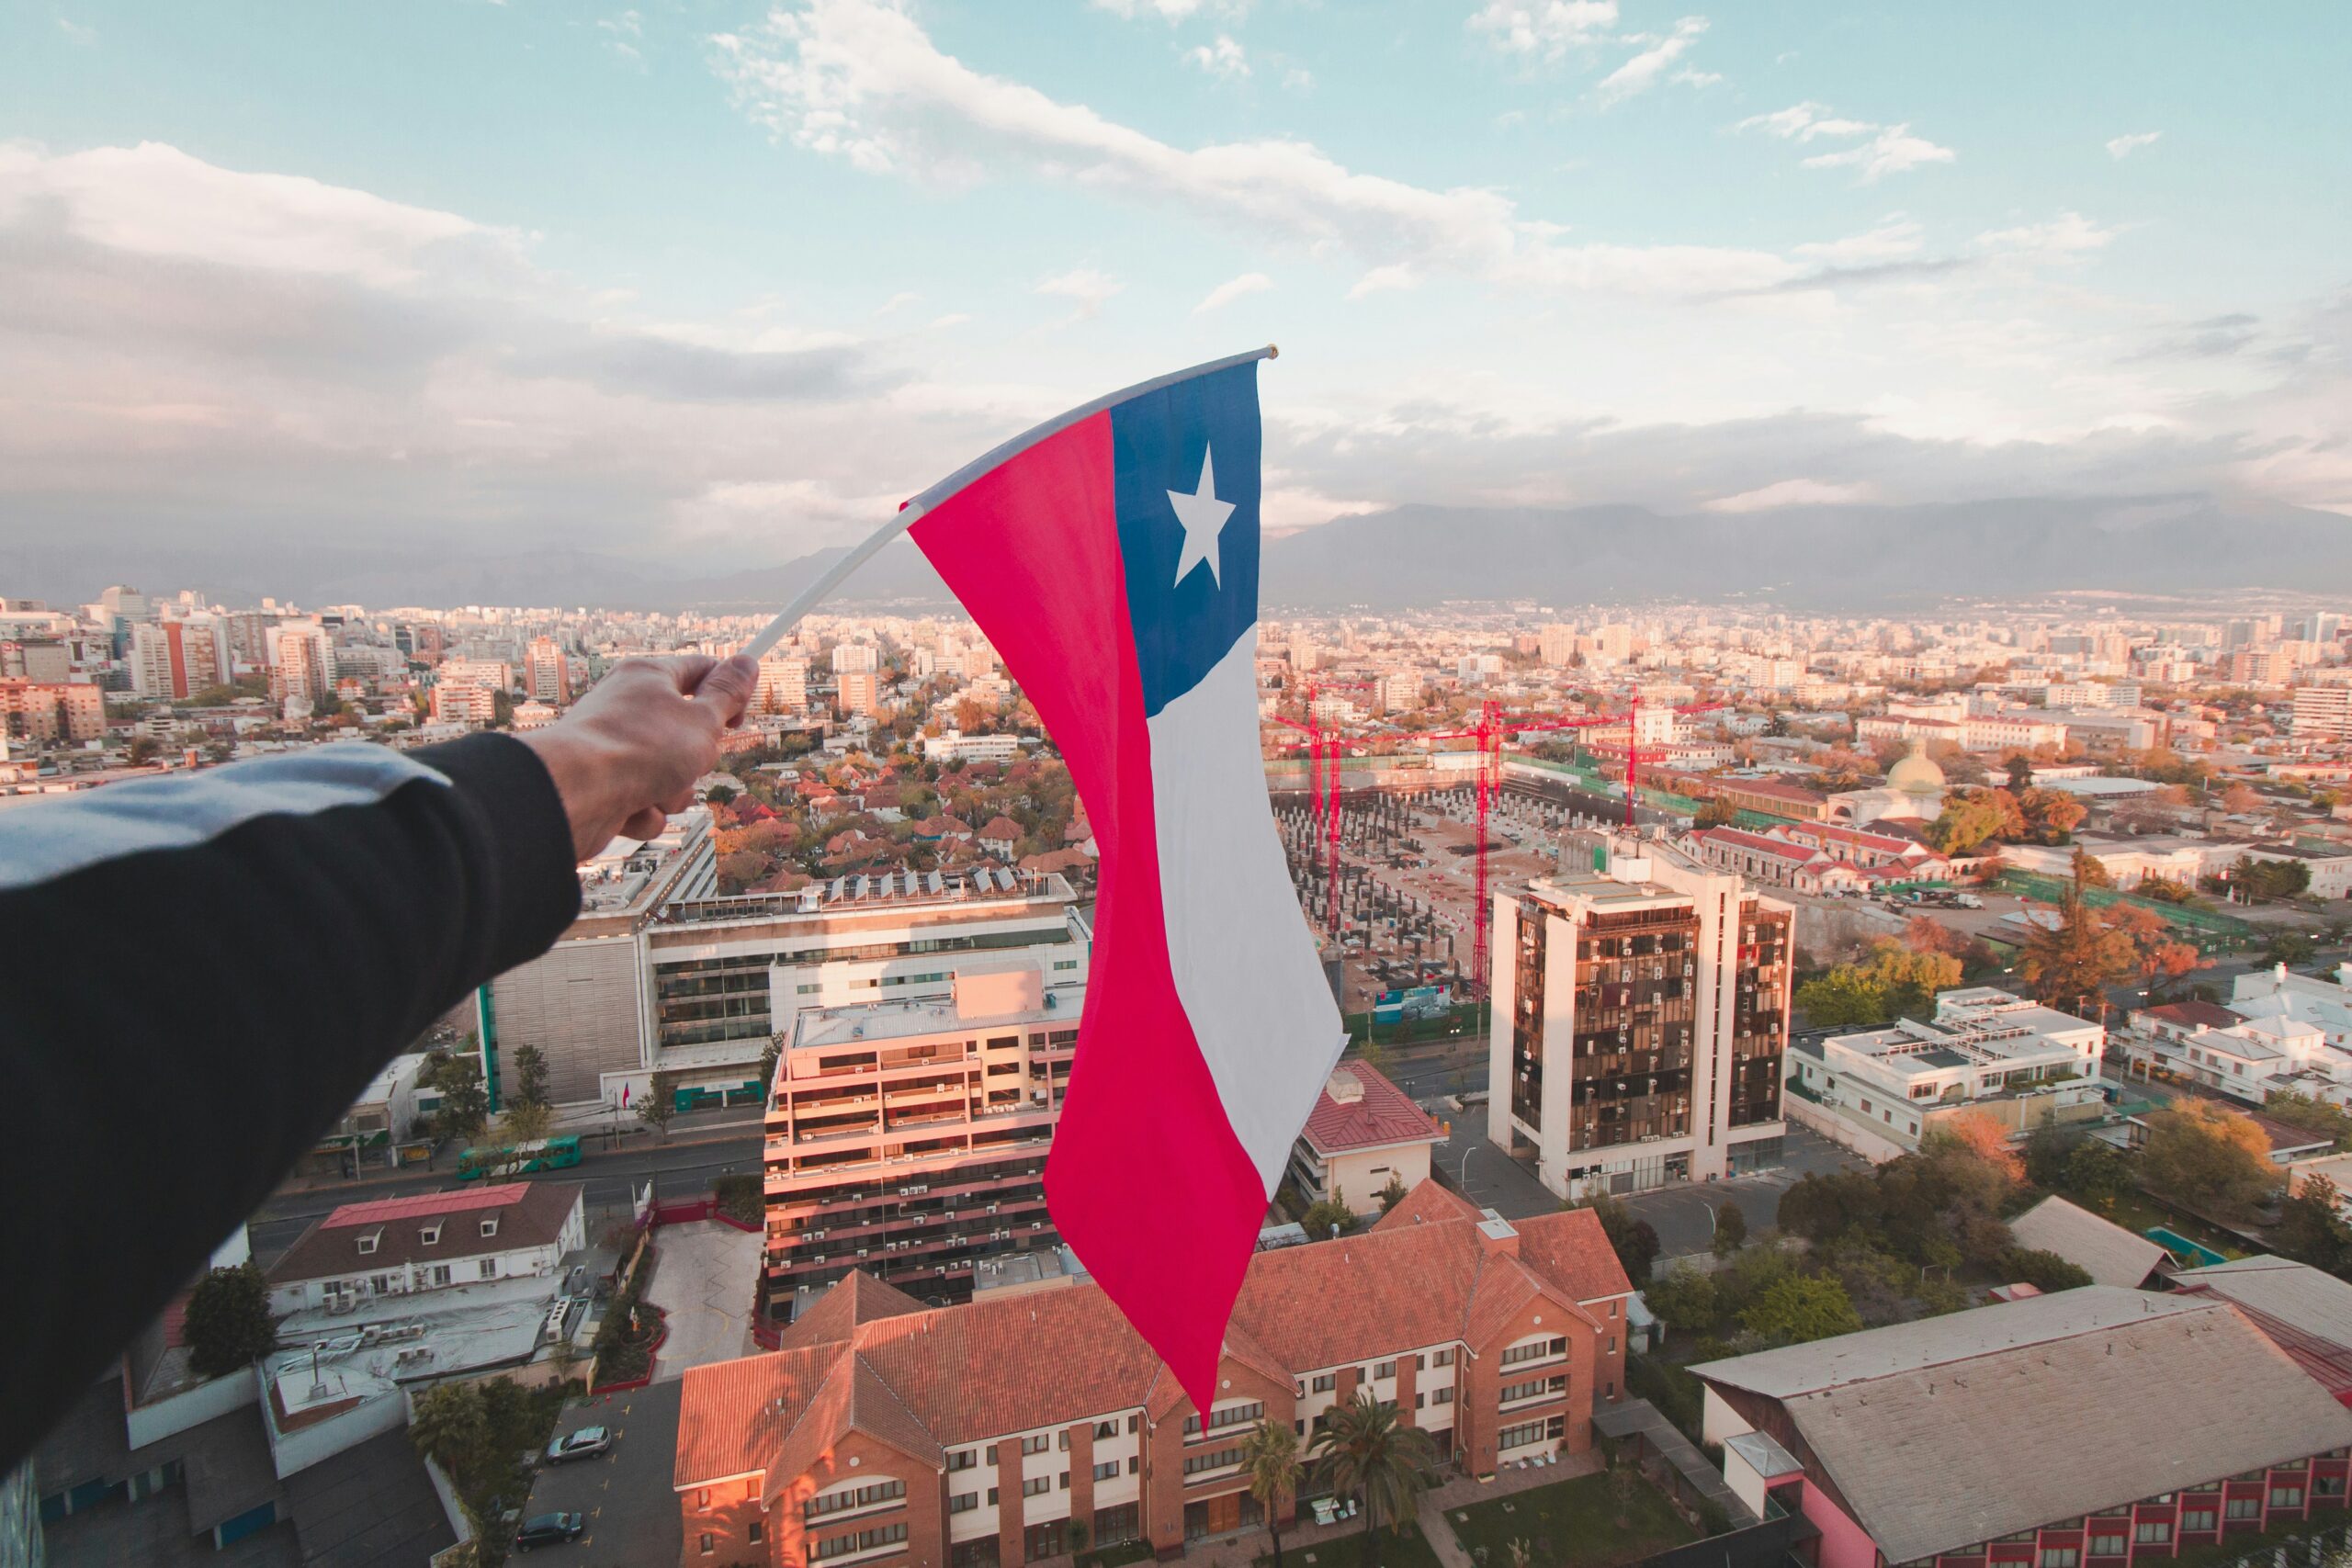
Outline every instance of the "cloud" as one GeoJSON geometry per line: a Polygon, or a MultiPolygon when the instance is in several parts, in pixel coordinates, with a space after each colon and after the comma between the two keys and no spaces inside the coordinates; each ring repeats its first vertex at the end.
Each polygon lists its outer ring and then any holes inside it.
{"type": "Polygon", "coordinates": [[[1802,243],[1793,248],[1793,253],[1830,266],[1885,262],[1917,254],[1924,243],[1922,226],[1917,222],[1894,216],[1870,231],[1830,242],[1802,243]]]}
{"type": "Polygon", "coordinates": [[[1249,0],[1090,0],[1094,6],[1126,19],[1153,16],[1170,24],[1182,22],[1205,10],[1238,16],[1247,11],[1249,0]]]}
{"type": "Polygon", "coordinates": [[[2118,231],[2102,227],[2071,209],[2046,222],[1981,233],[1976,242],[1980,248],[1998,259],[2040,265],[2070,265],[2109,245],[2118,231]]]}
{"type": "Polygon", "coordinates": [[[1250,272],[1237,276],[1213,288],[1193,310],[1193,314],[1196,316],[1212,312],[1244,296],[1271,289],[1274,287],[1272,280],[1263,272],[1250,272]]]}
{"type": "Polygon", "coordinates": [[[1887,175],[1904,172],[1923,164],[1954,163],[1958,154],[1952,150],[1911,134],[1907,123],[1883,128],[1867,141],[1840,151],[1816,154],[1803,160],[1804,166],[1817,168],[1853,167],[1860,171],[1857,184],[1872,184],[1887,175]]]}
{"type": "Polygon", "coordinates": [[[1095,269],[1081,267],[1046,278],[1036,285],[1033,292],[1041,296],[1068,299],[1075,302],[1073,320],[1091,317],[1098,314],[1102,304],[1124,290],[1124,282],[1095,269]]]}
{"type": "Polygon", "coordinates": [[[1581,51],[1604,41],[1618,22],[1617,0],[1490,0],[1464,24],[1472,31],[1486,34],[1494,47],[1504,52],[1528,58],[1556,62],[1572,51],[1581,51]]]}
{"type": "Polygon", "coordinates": [[[900,291],[892,295],[873,312],[876,317],[885,316],[921,301],[922,295],[910,291],[900,291]]]}
{"type": "Polygon", "coordinates": [[[60,16],[57,19],[57,26],[70,42],[77,46],[87,47],[95,45],[97,40],[97,34],[95,28],[85,25],[79,24],[60,16]]]}
{"type": "Polygon", "coordinates": [[[1668,35],[1634,35],[1625,40],[1644,43],[1642,51],[1624,62],[1600,83],[1595,95],[1604,104],[1613,103],[1644,92],[1710,28],[1706,17],[1694,16],[1680,18],[1668,35]]]}
{"type": "Polygon", "coordinates": [[[2230,312],[2188,323],[2183,329],[2154,343],[2131,357],[2151,359],[2175,357],[2207,359],[2237,355],[2259,340],[2260,317],[2245,312],[2230,312]]]}
{"type": "Polygon", "coordinates": [[[1347,299],[1357,300],[1381,292],[1408,290],[1419,286],[1420,278],[1408,265],[1397,264],[1374,268],[1365,274],[1348,292],[1347,299]]]}
{"type": "Polygon", "coordinates": [[[1476,186],[1433,189],[1345,167],[1308,141],[1274,139],[1180,148],[1025,85],[978,72],[940,51],[910,14],[884,0],[815,0],[775,11],[757,30],[715,38],[715,68],[748,117],[797,145],[871,173],[966,185],[1012,171],[1193,209],[1261,243],[1291,243],[1315,254],[1345,253],[1372,267],[1456,276],[1538,291],[1606,289],[1665,297],[1765,286],[1798,272],[1796,265],[1764,251],[1702,246],[1571,245],[1522,217],[1510,197],[1476,186]]]}
{"type": "Polygon", "coordinates": [[[1182,58],[1189,63],[1209,73],[1227,80],[1244,78],[1251,73],[1243,47],[1229,35],[1219,34],[1212,44],[1198,46],[1185,51],[1182,58]]]}
{"type": "Polygon", "coordinates": [[[1315,85],[1315,78],[1309,70],[1299,67],[1292,67],[1285,70],[1282,82],[1283,87],[1286,90],[1301,92],[1311,92],[1315,85]]]}
{"type": "Polygon", "coordinates": [[[1669,78],[1669,82],[1702,89],[1720,83],[1724,79],[1720,73],[1701,71],[1686,67],[1676,71],[1669,78]]]}
{"type": "Polygon", "coordinates": [[[2121,135],[2108,141],[2104,145],[2110,157],[2120,162],[2136,151],[2152,145],[2161,139],[2161,130],[2121,135]]]}
{"type": "Polygon", "coordinates": [[[1707,501],[1701,504],[1704,511],[1736,513],[1802,505],[1838,505],[1873,502],[1883,499],[1876,486],[1866,482],[1838,484],[1824,483],[1809,479],[1789,479],[1732,495],[1707,501]]]}
{"type": "Polygon", "coordinates": [[[642,36],[642,21],[639,12],[629,8],[612,17],[600,18],[594,25],[605,35],[604,44],[615,54],[635,64],[642,65],[642,54],[637,44],[642,36]]]}

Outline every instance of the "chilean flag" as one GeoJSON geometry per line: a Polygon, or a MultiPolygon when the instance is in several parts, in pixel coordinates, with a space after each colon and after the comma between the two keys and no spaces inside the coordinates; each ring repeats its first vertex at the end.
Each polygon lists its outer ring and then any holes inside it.
{"type": "Polygon", "coordinates": [[[1045,1178],[1057,1228],[1204,1411],[1210,1409],[1227,1321],[1290,1150],[1346,1040],[1285,867],[1261,761],[1256,682],[1261,435],[1254,362],[1261,354],[1149,384],[1046,427],[956,477],[910,532],[987,635],[1064,755],[1099,844],[1099,880],[1091,972],[1070,1081],[1045,1178]]]}

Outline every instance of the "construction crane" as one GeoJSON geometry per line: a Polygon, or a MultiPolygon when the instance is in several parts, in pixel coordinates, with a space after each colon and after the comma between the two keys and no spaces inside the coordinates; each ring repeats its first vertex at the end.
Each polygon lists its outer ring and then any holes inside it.
{"type": "Polygon", "coordinates": [[[1476,827],[1471,987],[1479,998],[1489,994],[1491,969],[1487,941],[1490,922],[1487,829],[1492,802],[1500,790],[1504,737],[1530,731],[1584,728],[1614,721],[1611,716],[1534,717],[1515,718],[1505,716],[1494,701],[1482,701],[1476,721],[1467,729],[1420,736],[1427,740],[1466,739],[1475,741],[1479,759],[1475,776],[1475,818],[1476,827]]]}
{"type": "MultiPolygon", "coordinates": [[[[1341,767],[1344,752],[1343,738],[1325,730],[1316,707],[1324,687],[1310,682],[1306,687],[1305,723],[1275,715],[1277,723],[1306,735],[1305,740],[1280,743],[1306,751],[1311,815],[1324,841],[1327,879],[1327,926],[1335,944],[1340,936],[1341,808],[1341,767]]],[[[1363,682],[1334,683],[1331,690],[1369,690],[1363,682]]]]}
{"type": "MultiPolygon", "coordinates": [[[[1627,727],[1624,830],[1630,835],[1636,829],[1635,808],[1637,798],[1637,770],[1642,763],[1666,761],[1670,753],[1661,750],[1643,750],[1640,744],[1640,717],[1642,707],[1638,691],[1634,694],[1626,712],[1583,722],[1591,723],[1624,723],[1627,727]]],[[[1673,705],[1668,711],[1678,716],[1719,710],[1729,705],[1720,702],[1673,705]]]]}

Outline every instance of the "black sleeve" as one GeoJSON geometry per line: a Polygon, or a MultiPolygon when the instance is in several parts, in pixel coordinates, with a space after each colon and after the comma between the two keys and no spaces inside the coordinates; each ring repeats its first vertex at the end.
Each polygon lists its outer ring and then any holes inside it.
{"type": "Polygon", "coordinates": [[[17,1285],[0,1293],[0,1474],[9,1470],[341,1115],[382,1066],[476,985],[548,949],[578,910],[571,834],[553,782],[533,751],[510,737],[485,735],[409,753],[345,743],[198,773],[122,784],[0,813],[0,1091],[10,1112],[0,1143],[0,1252],[17,1285]]]}

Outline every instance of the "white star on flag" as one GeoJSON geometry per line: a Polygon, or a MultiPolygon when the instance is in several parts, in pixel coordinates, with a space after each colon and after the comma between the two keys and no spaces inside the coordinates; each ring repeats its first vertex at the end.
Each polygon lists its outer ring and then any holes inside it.
{"type": "Polygon", "coordinates": [[[1217,585],[1221,587],[1219,540],[1222,529],[1237,507],[1217,498],[1215,492],[1213,449],[1204,447],[1204,461],[1196,491],[1189,493],[1170,490],[1167,493],[1185,534],[1173,585],[1180,585],[1191,570],[1204,561],[1217,585]]]}

